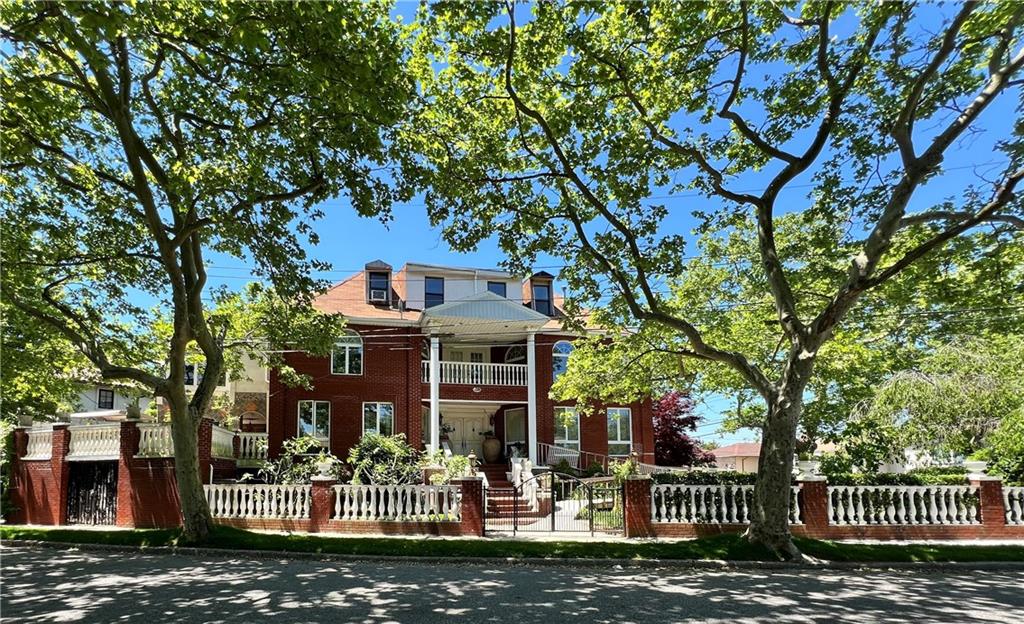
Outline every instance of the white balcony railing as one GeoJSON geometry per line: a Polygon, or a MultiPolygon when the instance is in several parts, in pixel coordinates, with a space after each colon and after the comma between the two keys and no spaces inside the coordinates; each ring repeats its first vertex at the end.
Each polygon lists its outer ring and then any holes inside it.
{"type": "MultiPolygon", "coordinates": [[[[513,386],[527,386],[527,364],[482,363],[442,361],[439,363],[440,375],[440,383],[445,384],[513,386]]],[[[430,361],[421,361],[422,383],[430,383],[430,361]]]]}
{"type": "Polygon", "coordinates": [[[211,445],[212,457],[217,458],[225,458],[229,459],[234,457],[234,449],[233,442],[235,433],[230,430],[213,424],[212,428],[211,445]]]}
{"type": "Polygon", "coordinates": [[[69,427],[70,434],[68,460],[76,460],[117,459],[120,451],[120,425],[83,425],[69,427]]]}
{"type": "Polygon", "coordinates": [[[138,424],[140,436],[137,457],[170,457],[174,456],[171,429],[169,424],[150,423],[138,424]]]}
{"type": "Polygon", "coordinates": [[[38,428],[35,427],[27,431],[28,437],[27,452],[23,459],[26,460],[47,460],[51,458],[53,439],[53,432],[52,427],[38,428]]]}
{"type": "Polygon", "coordinates": [[[252,464],[267,459],[267,451],[268,447],[267,443],[268,435],[265,433],[239,433],[239,461],[252,464]]]}

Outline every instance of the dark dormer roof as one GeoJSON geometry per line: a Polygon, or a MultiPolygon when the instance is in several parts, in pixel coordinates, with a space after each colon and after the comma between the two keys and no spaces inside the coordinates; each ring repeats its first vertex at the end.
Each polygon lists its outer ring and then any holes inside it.
{"type": "Polygon", "coordinates": [[[364,268],[367,270],[382,271],[392,271],[392,266],[379,259],[377,259],[366,264],[364,268]]]}

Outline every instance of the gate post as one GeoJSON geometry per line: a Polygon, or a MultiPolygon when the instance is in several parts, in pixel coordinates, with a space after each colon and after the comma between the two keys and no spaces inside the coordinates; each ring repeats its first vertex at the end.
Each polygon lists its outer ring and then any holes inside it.
{"type": "Polygon", "coordinates": [[[333,487],[338,480],[330,476],[313,476],[311,482],[310,519],[309,532],[318,532],[327,527],[328,523],[331,518],[334,505],[333,496],[334,492],[333,487]]]}
{"type": "Polygon", "coordinates": [[[137,452],[139,441],[139,430],[135,421],[121,421],[120,426],[120,439],[118,463],[116,517],[116,525],[122,527],[135,527],[135,505],[134,486],[132,479],[132,463],[137,452]]]}
{"type": "Polygon", "coordinates": [[[460,532],[464,535],[472,535],[480,537],[484,536],[484,500],[483,481],[481,476],[466,476],[452,481],[453,484],[460,486],[461,494],[461,523],[460,532]]]}
{"type": "Polygon", "coordinates": [[[68,488],[69,484],[69,467],[67,459],[70,440],[70,432],[67,423],[53,424],[53,429],[51,453],[51,472],[57,489],[56,496],[51,504],[51,513],[56,525],[67,525],[68,488]]]}
{"type": "Polygon", "coordinates": [[[626,537],[653,537],[654,533],[651,518],[651,489],[652,481],[648,475],[635,475],[627,477],[624,486],[624,524],[626,537]]]}

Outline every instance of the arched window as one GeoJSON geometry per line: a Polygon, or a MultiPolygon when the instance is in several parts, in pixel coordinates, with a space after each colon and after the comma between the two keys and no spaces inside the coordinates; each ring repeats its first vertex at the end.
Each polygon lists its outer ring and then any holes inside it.
{"type": "Polygon", "coordinates": [[[569,357],[574,348],[570,342],[566,341],[559,341],[554,344],[553,349],[552,361],[553,375],[553,380],[557,380],[557,378],[567,370],[568,366],[569,357]]]}
{"type": "Polygon", "coordinates": [[[363,359],[363,342],[357,333],[353,331],[347,331],[337,342],[331,354],[331,373],[338,375],[361,375],[363,359]]]}
{"type": "Polygon", "coordinates": [[[508,348],[505,353],[504,361],[508,364],[522,364],[526,363],[526,348],[522,345],[515,345],[508,348]]]}

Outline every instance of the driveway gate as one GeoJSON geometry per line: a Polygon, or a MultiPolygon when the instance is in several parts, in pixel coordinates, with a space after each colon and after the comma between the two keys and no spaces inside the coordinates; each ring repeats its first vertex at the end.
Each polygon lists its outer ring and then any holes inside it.
{"type": "Polygon", "coordinates": [[[118,467],[117,462],[70,462],[67,505],[67,523],[72,524],[116,524],[118,467]]]}
{"type": "Polygon", "coordinates": [[[623,488],[609,479],[582,479],[572,475],[558,472],[542,472],[512,488],[488,488],[485,497],[485,532],[513,533],[528,532],[561,532],[622,534],[624,530],[623,488]]]}

